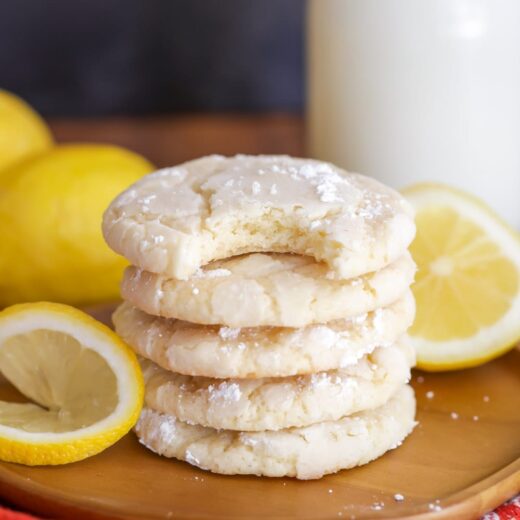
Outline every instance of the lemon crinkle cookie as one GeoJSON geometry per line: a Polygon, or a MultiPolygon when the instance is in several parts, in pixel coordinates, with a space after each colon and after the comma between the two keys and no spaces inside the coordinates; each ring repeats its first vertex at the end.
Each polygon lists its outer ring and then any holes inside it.
{"type": "Polygon", "coordinates": [[[279,430],[284,428],[305,426],[320,422],[337,420],[344,416],[382,406],[403,385],[410,379],[410,369],[415,363],[414,349],[404,341],[396,345],[378,348],[355,364],[339,370],[282,378],[238,379],[216,379],[185,376],[169,372],[144,359],[142,364],[146,386],[146,405],[154,410],[174,416],[185,422],[220,429],[250,431],[279,430]]]}
{"type": "Polygon", "coordinates": [[[316,479],[326,474],[368,463],[399,445],[415,426],[415,401],[413,391],[410,386],[403,386],[388,402],[378,408],[345,417],[336,421],[328,421],[301,428],[292,428],[276,431],[254,432],[242,432],[215,429],[186,423],[177,419],[173,415],[162,414],[149,408],[144,409],[135,429],[141,443],[158,454],[183,460],[204,469],[223,474],[250,474],[277,477],[288,476],[303,479],[316,479]]]}
{"type": "Polygon", "coordinates": [[[279,327],[236,328],[198,325],[183,321],[157,317],[144,313],[125,301],[114,313],[113,320],[117,333],[140,355],[153,361],[163,368],[180,374],[218,378],[245,378],[278,377],[317,372],[345,367],[354,364],[378,345],[391,345],[404,333],[413,321],[415,313],[415,302],[409,289],[400,299],[386,307],[348,319],[337,320],[324,324],[317,324],[298,329],[279,327]]]}
{"type": "Polygon", "coordinates": [[[397,299],[407,291],[415,275],[415,265],[409,253],[405,252],[402,256],[379,271],[348,280],[329,279],[326,264],[314,262],[313,258],[287,254],[250,254],[215,262],[188,280],[183,281],[144,271],[132,266],[125,271],[121,288],[123,298],[148,314],[179,319],[195,323],[225,325],[231,327],[251,327],[264,326],[301,327],[314,323],[323,323],[364,313],[389,304],[397,299]]]}
{"type": "Polygon", "coordinates": [[[212,261],[251,252],[282,252],[310,256],[327,264],[331,272],[339,279],[351,278],[370,271],[378,270],[401,256],[413,239],[415,231],[412,208],[399,193],[370,178],[343,170],[331,164],[307,159],[297,159],[285,156],[237,156],[228,158],[214,155],[188,162],[172,168],[163,169],[140,180],[115,199],[104,214],[103,230],[107,243],[116,251],[144,270],[183,280],[193,276],[200,267],[212,261]]]}

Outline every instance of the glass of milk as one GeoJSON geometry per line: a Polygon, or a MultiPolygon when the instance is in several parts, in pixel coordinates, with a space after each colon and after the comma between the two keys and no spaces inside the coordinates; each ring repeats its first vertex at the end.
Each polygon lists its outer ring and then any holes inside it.
{"type": "Polygon", "coordinates": [[[309,0],[307,36],[308,68],[308,142],[310,155],[374,177],[396,188],[422,181],[445,182],[480,196],[514,226],[520,227],[520,0],[309,0]]]}

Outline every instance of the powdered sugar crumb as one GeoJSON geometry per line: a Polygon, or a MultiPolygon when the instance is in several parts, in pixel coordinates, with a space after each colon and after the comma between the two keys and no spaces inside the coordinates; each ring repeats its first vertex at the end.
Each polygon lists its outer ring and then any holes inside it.
{"type": "Polygon", "coordinates": [[[438,512],[442,510],[442,507],[440,506],[440,502],[437,498],[434,503],[429,503],[428,506],[429,510],[438,512]]]}
{"type": "Polygon", "coordinates": [[[324,181],[324,182],[316,186],[316,191],[319,197],[322,202],[334,202],[343,200],[337,195],[337,189],[336,185],[328,181],[324,181]]]}
{"type": "Polygon", "coordinates": [[[219,331],[218,333],[221,339],[226,340],[230,340],[237,339],[240,334],[241,330],[240,328],[220,327],[219,331]]]}
{"type": "Polygon", "coordinates": [[[227,269],[220,268],[209,270],[203,270],[199,268],[192,277],[196,279],[201,278],[209,278],[226,277],[231,275],[231,271],[227,269]]]}
{"type": "Polygon", "coordinates": [[[199,467],[200,465],[200,461],[193,455],[189,449],[187,449],[185,453],[185,458],[186,462],[199,467]]]}
{"type": "Polygon", "coordinates": [[[175,437],[176,431],[176,419],[171,416],[164,415],[160,418],[162,419],[159,428],[159,435],[161,439],[164,443],[171,443],[175,437]]]}
{"type": "Polygon", "coordinates": [[[223,382],[217,386],[213,385],[209,385],[208,388],[210,394],[209,401],[222,400],[228,402],[236,402],[240,400],[242,393],[239,384],[235,383],[223,382]]]}
{"type": "Polygon", "coordinates": [[[384,509],[384,502],[375,502],[371,505],[371,509],[375,511],[379,511],[383,509],[384,509]]]}
{"type": "Polygon", "coordinates": [[[166,177],[173,177],[175,178],[181,176],[185,171],[185,169],[177,167],[167,167],[162,169],[158,170],[151,175],[151,177],[157,177],[155,178],[166,177]]]}
{"type": "Polygon", "coordinates": [[[305,164],[299,168],[293,167],[288,167],[286,171],[280,173],[289,173],[291,178],[295,180],[303,180],[308,181],[314,187],[319,198],[323,202],[341,202],[345,199],[338,195],[338,186],[348,184],[348,181],[333,169],[331,165],[324,163],[312,163],[305,164]]]}
{"type": "Polygon", "coordinates": [[[242,443],[246,446],[248,446],[252,447],[256,446],[259,442],[258,438],[255,438],[254,435],[246,432],[240,432],[239,434],[239,438],[242,443]]]}
{"type": "Polygon", "coordinates": [[[369,314],[365,313],[351,318],[351,322],[357,325],[363,324],[366,320],[369,314]]]}
{"type": "MultiPolygon", "coordinates": [[[[335,385],[341,384],[345,381],[350,381],[348,379],[344,380],[338,376],[332,377],[329,373],[325,372],[321,372],[319,373],[315,373],[310,376],[310,382],[311,386],[315,388],[317,387],[335,385]]],[[[303,384],[307,383],[307,377],[303,377],[299,379],[303,384]]],[[[353,384],[356,380],[350,380],[353,384]]]]}

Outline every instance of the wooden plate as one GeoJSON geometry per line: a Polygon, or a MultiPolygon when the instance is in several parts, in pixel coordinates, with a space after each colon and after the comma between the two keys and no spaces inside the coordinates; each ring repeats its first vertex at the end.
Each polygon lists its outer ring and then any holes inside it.
{"type": "MultiPolygon", "coordinates": [[[[9,501],[31,511],[57,518],[95,519],[100,518],[150,519],[187,518],[301,518],[312,519],[335,518],[440,518],[473,519],[496,506],[520,490],[520,351],[516,350],[500,359],[478,368],[452,373],[437,374],[415,373],[413,380],[418,402],[418,427],[400,448],[365,466],[313,481],[248,477],[229,477],[214,475],[194,468],[185,463],[168,460],[154,455],[139,444],[132,433],[102,454],[84,461],[61,467],[28,467],[5,463],[0,464],[0,495],[9,501]],[[393,499],[397,492],[405,497],[400,503],[393,499]],[[433,392],[433,398],[427,398],[426,392],[433,392]]],[[[0,382],[0,399],[13,398],[14,392],[6,383],[0,382]]]]}

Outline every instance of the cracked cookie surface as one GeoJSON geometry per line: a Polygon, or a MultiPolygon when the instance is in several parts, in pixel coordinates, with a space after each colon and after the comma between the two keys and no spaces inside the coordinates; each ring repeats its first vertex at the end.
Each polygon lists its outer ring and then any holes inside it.
{"type": "Polygon", "coordinates": [[[392,303],[407,291],[415,275],[415,265],[409,253],[405,252],[400,258],[379,271],[348,280],[330,279],[327,275],[329,269],[322,263],[317,263],[310,257],[285,254],[250,254],[214,262],[188,280],[178,280],[141,270],[133,266],[126,269],[121,287],[123,298],[148,314],[203,324],[218,324],[230,327],[256,327],[260,326],[301,327],[314,323],[326,323],[333,320],[355,316],[392,303]]]}
{"type": "Polygon", "coordinates": [[[402,255],[414,237],[415,229],[412,208],[400,194],[370,178],[343,170],[329,163],[283,156],[237,156],[228,158],[214,155],[202,158],[156,172],[143,178],[115,199],[105,213],[103,221],[104,236],[110,247],[127,258],[133,264],[147,271],[165,274],[172,278],[188,279],[201,267],[212,261],[250,252],[270,252],[293,253],[309,256],[325,263],[336,278],[345,279],[380,269],[402,255]]]}
{"type": "Polygon", "coordinates": [[[116,331],[138,354],[153,361],[164,369],[186,375],[220,378],[250,378],[290,376],[341,368],[354,364],[377,346],[393,344],[408,328],[414,320],[415,305],[412,293],[408,290],[400,299],[385,307],[348,319],[337,320],[323,324],[316,324],[298,329],[283,327],[266,327],[236,328],[199,325],[184,321],[157,317],[144,313],[126,301],[114,312],[113,319],[116,331]]]}
{"type": "Polygon", "coordinates": [[[415,426],[415,400],[413,390],[406,384],[388,402],[376,409],[359,413],[334,421],[324,422],[301,428],[290,428],[285,430],[260,432],[240,432],[216,429],[195,425],[190,425],[170,415],[162,414],[149,408],[144,409],[136,426],[135,431],[141,443],[156,453],[188,462],[200,468],[223,474],[248,474],[276,477],[288,476],[303,479],[315,479],[327,474],[367,463],[399,445],[415,426]]]}
{"type": "Polygon", "coordinates": [[[184,422],[220,429],[251,431],[278,430],[293,427],[301,427],[325,421],[335,421],[342,417],[381,406],[403,385],[409,381],[411,368],[415,363],[415,354],[411,345],[403,339],[396,345],[377,348],[354,364],[341,369],[294,377],[247,379],[219,379],[185,376],[169,372],[146,360],[141,360],[146,387],[145,404],[154,410],[174,416],[184,422]]]}

